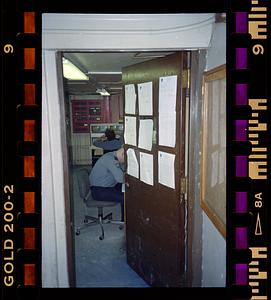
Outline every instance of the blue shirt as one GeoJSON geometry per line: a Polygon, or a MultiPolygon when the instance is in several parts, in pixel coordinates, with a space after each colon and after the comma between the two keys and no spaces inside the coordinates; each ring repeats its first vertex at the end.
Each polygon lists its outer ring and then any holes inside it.
{"type": "Polygon", "coordinates": [[[109,152],[100,157],[94,166],[89,176],[90,184],[90,186],[109,187],[113,187],[118,183],[124,183],[124,176],[123,167],[119,162],[116,156],[116,151],[112,152],[109,152]]]}
{"type": "Polygon", "coordinates": [[[102,148],[102,149],[111,151],[114,150],[118,150],[122,146],[124,142],[122,137],[121,137],[118,139],[101,141],[97,140],[93,142],[94,146],[99,147],[97,148],[102,148]]]}

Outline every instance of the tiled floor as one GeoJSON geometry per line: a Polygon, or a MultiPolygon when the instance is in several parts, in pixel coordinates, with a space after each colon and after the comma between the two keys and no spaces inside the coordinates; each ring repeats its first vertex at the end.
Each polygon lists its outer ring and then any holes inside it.
{"type": "MultiPolygon", "coordinates": [[[[74,235],[75,241],[75,257],[76,279],[76,287],[133,287],[144,288],[149,286],[128,266],[126,262],[125,241],[125,228],[121,231],[118,225],[112,224],[104,224],[105,237],[103,241],[99,240],[99,236],[101,232],[100,226],[92,226],[81,230],[80,235],[74,235]]],[[[76,167],[72,169],[73,183],[74,219],[75,228],[83,221],[84,210],[83,201],[79,198],[76,173],[80,167],[76,167]]],[[[104,209],[104,213],[106,214],[111,211],[113,212],[113,219],[119,219],[120,215],[120,206],[118,205],[113,207],[104,209]]],[[[98,212],[96,208],[89,209],[90,215],[96,216],[98,212]]]]}

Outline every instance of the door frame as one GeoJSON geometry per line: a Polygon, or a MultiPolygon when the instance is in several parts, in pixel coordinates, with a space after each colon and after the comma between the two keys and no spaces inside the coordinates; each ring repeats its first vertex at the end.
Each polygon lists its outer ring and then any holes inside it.
{"type": "MultiPolygon", "coordinates": [[[[62,134],[62,128],[66,126],[63,114],[63,94],[60,90],[60,76],[58,68],[57,52],[79,51],[100,52],[147,51],[172,51],[206,49],[209,45],[216,14],[197,14],[182,14],[120,15],[114,14],[110,15],[102,14],[96,15],[42,14],[42,45],[42,200],[42,287],[67,287],[74,286],[73,259],[69,246],[73,237],[70,228],[70,218],[67,213],[69,209],[69,195],[64,191],[68,183],[66,176],[68,168],[66,135],[62,134]]],[[[192,273],[192,269],[186,271],[192,273]]]]}

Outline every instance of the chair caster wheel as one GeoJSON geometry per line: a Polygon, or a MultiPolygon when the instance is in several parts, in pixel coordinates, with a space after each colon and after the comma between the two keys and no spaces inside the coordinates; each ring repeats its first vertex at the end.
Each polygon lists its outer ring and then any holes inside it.
{"type": "Polygon", "coordinates": [[[76,232],[77,237],[79,234],[80,236],[80,231],[78,229],[76,232]]]}
{"type": "Polygon", "coordinates": [[[87,218],[86,220],[85,218],[83,222],[85,223],[83,224],[85,224],[89,223],[88,222],[87,218]]]}
{"type": "Polygon", "coordinates": [[[102,240],[105,238],[103,236],[99,236],[99,239],[102,240]]]}

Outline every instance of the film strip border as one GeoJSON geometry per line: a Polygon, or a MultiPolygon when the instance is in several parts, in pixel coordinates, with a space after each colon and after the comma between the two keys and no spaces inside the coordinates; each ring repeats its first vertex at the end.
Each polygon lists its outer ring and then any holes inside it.
{"type": "Polygon", "coordinates": [[[234,100],[233,106],[235,111],[233,115],[234,139],[231,161],[235,167],[235,173],[230,183],[233,188],[230,194],[234,200],[231,227],[233,249],[232,256],[232,277],[231,281],[232,287],[232,299],[268,300],[268,287],[267,258],[268,247],[267,236],[267,193],[269,177],[267,172],[269,147],[266,137],[269,130],[267,88],[264,83],[267,75],[265,62],[267,62],[266,54],[267,30],[267,7],[263,1],[252,0],[247,11],[235,11],[234,16],[234,22],[235,26],[231,39],[233,46],[230,53],[235,57],[232,73],[228,74],[235,79],[231,83],[232,90],[231,95],[234,100]],[[255,84],[262,80],[262,85],[255,84]]]}
{"type": "Polygon", "coordinates": [[[5,137],[5,141],[8,151],[16,146],[16,155],[11,151],[3,156],[7,160],[11,158],[12,162],[4,162],[4,171],[5,179],[3,191],[7,200],[4,205],[5,214],[9,212],[11,217],[4,220],[3,260],[4,264],[2,278],[3,286],[7,287],[2,294],[6,298],[36,299],[38,290],[41,285],[41,192],[40,188],[41,160],[41,112],[40,105],[41,79],[38,71],[41,65],[40,50],[41,39],[39,38],[40,24],[40,16],[36,11],[36,7],[30,3],[22,3],[12,9],[11,4],[5,3],[3,16],[6,26],[8,18],[15,18],[14,22],[10,28],[5,28],[4,41],[10,41],[3,46],[4,53],[3,70],[3,79],[4,101],[11,101],[5,107],[16,107],[16,114],[8,108],[4,108],[4,123],[8,128],[11,124],[17,128],[10,128],[10,136],[5,137]],[[8,287],[16,287],[17,289],[8,289],[8,287]],[[15,120],[9,121],[13,116],[15,120]],[[16,221],[15,214],[18,216],[16,221]]]}
{"type": "MultiPolygon", "coordinates": [[[[251,13],[245,12],[235,12],[235,32],[238,37],[242,36],[246,37],[249,32],[252,37],[252,47],[248,48],[240,38],[240,45],[234,48],[235,56],[235,70],[241,74],[241,80],[236,80],[234,97],[235,105],[241,114],[236,113],[234,124],[235,140],[243,144],[242,149],[246,149],[245,145],[249,140],[251,145],[250,154],[241,152],[235,154],[235,177],[233,181],[235,215],[238,220],[234,223],[238,225],[233,228],[234,246],[235,250],[244,250],[251,249],[249,262],[243,262],[241,258],[233,265],[234,270],[233,285],[240,286],[252,286],[250,298],[256,300],[262,300],[267,299],[267,270],[265,262],[267,258],[267,246],[261,237],[266,230],[266,222],[263,224],[264,213],[263,209],[265,205],[267,188],[265,184],[268,179],[267,172],[267,166],[268,154],[270,149],[265,140],[264,135],[270,129],[267,122],[263,121],[267,119],[268,100],[266,96],[250,97],[250,83],[242,78],[242,71],[248,69],[249,51],[256,57],[265,54],[265,48],[262,44],[266,35],[266,5],[259,5],[259,1],[251,0],[251,13]],[[243,216],[247,216],[250,211],[254,216],[254,220],[247,221],[243,216]],[[244,179],[246,188],[239,187],[240,179],[244,179]],[[251,221],[254,226],[243,226],[242,222],[247,224],[251,221]],[[251,202],[254,209],[250,210],[251,202]]],[[[24,48],[24,67],[22,79],[26,81],[23,85],[23,104],[17,107],[19,115],[23,121],[23,134],[19,139],[24,141],[18,143],[18,153],[23,155],[24,166],[23,166],[24,179],[34,179],[40,176],[37,170],[38,158],[35,142],[40,140],[36,136],[39,114],[36,95],[38,87],[36,77],[32,75],[37,68],[36,64],[38,51],[35,45],[36,38],[35,34],[39,31],[36,25],[37,13],[33,10],[23,12],[24,24],[24,33],[18,36],[26,46],[24,48]]],[[[33,185],[25,185],[29,187],[23,193],[24,208],[22,213],[18,215],[18,223],[23,229],[23,248],[20,254],[23,267],[23,286],[38,286],[40,282],[38,269],[40,262],[37,257],[39,230],[40,223],[36,216],[39,211],[37,207],[39,188],[32,189],[33,185]]],[[[5,187],[6,198],[10,201],[14,192],[12,185],[5,187]]],[[[13,266],[8,261],[3,271],[10,275],[13,266]]],[[[7,53],[13,51],[12,46],[7,44],[3,50],[7,53]]],[[[6,211],[10,210],[13,206],[7,201],[5,207],[6,211]]],[[[238,295],[232,298],[245,298],[238,295]]],[[[7,243],[7,249],[12,245],[7,243]]],[[[7,225],[9,220],[7,216],[7,225]]]]}
{"type": "MultiPolygon", "coordinates": [[[[30,217],[32,220],[36,213],[35,201],[37,192],[33,190],[34,191],[23,191],[24,199],[24,207],[22,221],[24,240],[24,255],[29,256],[32,251],[36,249],[37,230],[35,221],[31,220],[28,223],[25,219],[30,217]]],[[[27,145],[28,150],[31,154],[25,152],[24,159],[24,178],[36,178],[36,170],[35,165],[37,162],[36,155],[32,154],[31,148],[35,148],[36,144],[35,142],[37,137],[35,135],[37,123],[37,120],[25,117],[23,119],[24,136],[23,137],[23,146],[27,145]]],[[[21,110],[29,110],[36,111],[36,87],[37,85],[35,80],[29,80],[30,82],[23,84],[24,96],[24,102],[21,110]]],[[[23,262],[23,286],[33,286],[37,285],[37,261],[32,263],[27,263],[23,262]]],[[[36,68],[36,47],[24,47],[24,72],[34,71],[36,68]]],[[[30,36],[36,33],[36,12],[24,12],[24,36],[30,36]]]]}

